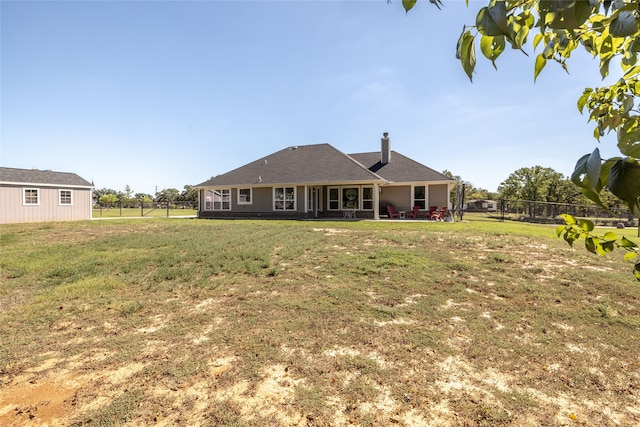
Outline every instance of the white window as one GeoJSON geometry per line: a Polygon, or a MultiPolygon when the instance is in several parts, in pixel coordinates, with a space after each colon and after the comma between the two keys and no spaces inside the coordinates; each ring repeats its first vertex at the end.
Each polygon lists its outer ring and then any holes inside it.
{"type": "Polygon", "coordinates": [[[231,189],[214,189],[212,190],[205,190],[205,210],[231,210],[231,189]]]}
{"type": "Polygon", "coordinates": [[[360,187],[342,187],[342,209],[359,209],[360,197],[359,198],[360,191],[360,187]]]}
{"type": "Polygon", "coordinates": [[[328,209],[331,210],[339,210],[340,208],[339,191],[339,187],[330,187],[328,193],[328,209]]]}
{"type": "Polygon", "coordinates": [[[39,205],[39,189],[31,188],[27,188],[23,189],[23,205],[39,205]]]}
{"type": "Polygon", "coordinates": [[[238,191],[237,199],[237,203],[240,205],[251,205],[252,203],[252,188],[239,188],[238,191]]]}
{"type": "Polygon", "coordinates": [[[274,210],[296,210],[296,193],[294,187],[274,187],[274,210]]]}
{"type": "Polygon", "coordinates": [[[412,206],[418,206],[422,209],[426,209],[426,187],[424,186],[414,186],[413,189],[413,193],[412,206]]]}
{"type": "Polygon", "coordinates": [[[367,186],[346,186],[342,187],[329,187],[328,192],[328,210],[349,210],[353,209],[360,210],[373,210],[373,187],[367,186]]]}
{"type": "Polygon", "coordinates": [[[365,210],[373,210],[373,187],[363,187],[362,190],[362,209],[365,210]]]}
{"type": "Polygon", "coordinates": [[[72,205],[72,190],[59,190],[59,205],[72,205]]]}

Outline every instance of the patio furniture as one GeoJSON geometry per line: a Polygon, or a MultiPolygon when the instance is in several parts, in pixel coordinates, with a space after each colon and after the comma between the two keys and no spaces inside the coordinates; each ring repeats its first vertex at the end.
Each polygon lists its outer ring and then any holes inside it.
{"type": "Polygon", "coordinates": [[[405,218],[410,218],[417,219],[419,211],[420,211],[420,206],[414,206],[412,209],[412,211],[406,212],[405,216],[407,217],[405,218]]]}
{"type": "Polygon", "coordinates": [[[430,206],[429,209],[430,210],[424,211],[423,216],[428,219],[430,219],[434,212],[436,212],[438,208],[437,206],[430,206]]]}
{"type": "Polygon", "coordinates": [[[431,220],[442,221],[444,220],[447,210],[447,209],[448,208],[444,207],[439,211],[434,211],[431,215],[431,220]]]}
{"type": "Polygon", "coordinates": [[[399,211],[397,211],[393,205],[387,205],[386,208],[390,219],[396,218],[400,218],[400,214],[399,211]]]}
{"type": "Polygon", "coordinates": [[[347,209],[345,210],[344,211],[344,218],[347,219],[353,219],[357,218],[356,215],[356,210],[354,209],[347,209]]]}

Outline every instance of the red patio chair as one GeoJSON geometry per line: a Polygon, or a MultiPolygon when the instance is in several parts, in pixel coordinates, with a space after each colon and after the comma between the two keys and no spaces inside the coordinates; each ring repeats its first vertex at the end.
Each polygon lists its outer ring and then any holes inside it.
{"type": "Polygon", "coordinates": [[[431,215],[431,219],[434,220],[439,221],[443,221],[445,217],[447,210],[447,209],[448,208],[444,207],[439,211],[434,211],[431,215]]]}
{"type": "Polygon", "coordinates": [[[410,212],[406,212],[405,216],[406,218],[410,218],[417,219],[419,211],[420,211],[420,206],[414,206],[410,212]]]}
{"type": "Polygon", "coordinates": [[[386,208],[390,219],[396,218],[400,218],[400,214],[395,208],[393,205],[387,205],[386,208]]]}
{"type": "Polygon", "coordinates": [[[423,216],[428,219],[431,219],[432,214],[437,211],[437,206],[430,206],[428,211],[424,211],[423,216]]]}

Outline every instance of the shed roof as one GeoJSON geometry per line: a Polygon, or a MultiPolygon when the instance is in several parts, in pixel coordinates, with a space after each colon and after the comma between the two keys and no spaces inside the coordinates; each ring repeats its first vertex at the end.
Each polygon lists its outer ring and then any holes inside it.
{"type": "Polygon", "coordinates": [[[0,167],[0,183],[5,184],[26,184],[46,186],[59,186],[92,188],[93,184],[74,173],[64,172],[59,172],[48,170],[28,169],[24,169],[4,167],[0,167]]]}

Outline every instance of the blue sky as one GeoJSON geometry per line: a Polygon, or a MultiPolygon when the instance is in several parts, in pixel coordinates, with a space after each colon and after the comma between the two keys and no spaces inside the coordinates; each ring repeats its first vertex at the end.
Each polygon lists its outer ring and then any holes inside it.
{"type": "Polygon", "coordinates": [[[9,167],[49,169],[76,173],[100,187],[121,190],[128,184],[135,192],[153,193],[157,190],[193,185],[291,145],[329,143],[346,153],[378,151],[382,132],[389,132],[393,149],[439,171],[449,170],[478,187],[493,191],[516,169],[538,165],[569,175],[579,157],[599,146],[604,157],[618,155],[611,135],[598,144],[592,136],[593,125],[577,111],[576,101],[585,87],[602,85],[597,61],[582,51],[574,53],[568,75],[552,62],[533,84],[534,50],[528,47],[529,57],[508,49],[498,61],[498,72],[481,55],[472,85],[455,58],[455,44],[464,24],[472,24],[482,1],[445,0],[441,12],[424,0],[406,15],[399,0],[339,1],[4,1],[0,2],[1,30],[1,118],[0,165],[9,167]]]}

